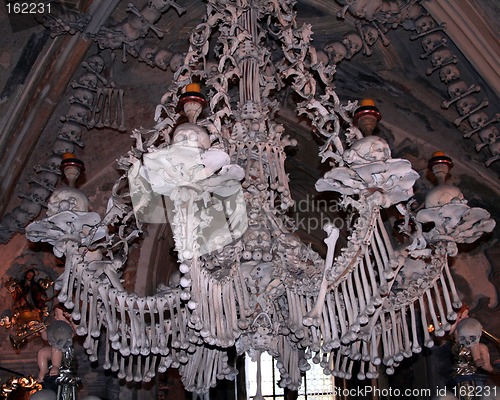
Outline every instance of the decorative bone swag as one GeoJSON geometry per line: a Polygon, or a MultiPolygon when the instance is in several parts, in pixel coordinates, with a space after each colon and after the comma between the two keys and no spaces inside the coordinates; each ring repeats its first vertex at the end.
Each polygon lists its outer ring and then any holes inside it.
{"type": "MultiPolygon", "coordinates": [[[[60,300],[75,308],[74,318],[79,321],[78,334],[86,335],[85,346],[91,358],[97,358],[97,337],[106,335],[105,366],[127,380],[146,381],[169,367],[178,367],[187,390],[205,394],[220,379],[235,379],[236,371],[230,364],[228,349],[234,345],[239,355],[245,352],[258,361],[264,351],[276,358],[283,388],[297,389],[311,361],[321,363],[325,373],[350,379],[354,363],[360,363],[359,378],[376,378],[381,362],[390,374],[404,358],[433,345],[426,328],[431,321],[437,328],[436,335],[443,335],[461,305],[446,260],[457,253],[456,243],[471,242],[495,226],[486,211],[468,207],[458,189],[444,183],[448,158],[437,157],[435,172],[440,183],[415,217],[403,203],[412,198],[412,187],[418,176],[407,160],[393,159],[388,145],[382,138],[366,136],[352,124],[352,113],[357,104],[342,105],[331,84],[335,69],[322,64],[311,44],[311,26],[297,27],[292,2],[208,0],[206,19],[193,30],[185,58],[156,111],[156,128],[150,132],[135,131],[136,146],[118,162],[126,173],[114,187],[107,214],[102,219],[87,209],[63,210],[64,199],[59,195],[55,212],[27,228],[28,239],[53,243],[56,255],[66,257],[66,269],[62,277],[60,300]],[[316,185],[318,191],[336,191],[353,217],[346,248],[336,249],[340,228],[325,224],[327,253],[325,260],[291,234],[294,228],[284,214],[293,203],[284,166],[285,147],[297,144],[273,118],[279,103],[278,93],[285,86],[290,86],[299,98],[296,111],[309,117],[317,133],[326,140],[319,155],[333,167],[316,185]],[[179,278],[146,299],[125,291],[119,282],[120,270],[126,261],[129,242],[134,239],[142,222],[155,221],[165,214],[164,201],[173,232],[179,264],[179,278]],[[396,206],[403,215],[402,233],[408,236],[407,244],[395,246],[382,219],[381,210],[396,206]],[[193,81],[206,85],[209,109],[206,117],[198,121],[204,101],[193,81]],[[131,205],[120,189],[127,177],[130,185],[131,205]],[[183,105],[189,122],[180,123],[179,103],[183,105]],[[281,57],[270,53],[271,41],[279,45],[281,57]],[[419,343],[418,318],[424,328],[424,343],[419,343]],[[424,222],[436,221],[432,231],[423,231],[424,222]],[[212,35],[217,42],[214,54],[209,53],[212,35]]],[[[259,385],[256,398],[263,396],[259,385]]]]}

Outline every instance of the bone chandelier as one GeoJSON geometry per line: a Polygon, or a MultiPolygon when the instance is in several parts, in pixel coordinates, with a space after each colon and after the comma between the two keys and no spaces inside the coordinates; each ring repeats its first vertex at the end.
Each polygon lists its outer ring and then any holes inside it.
{"type": "MultiPolygon", "coordinates": [[[[444,182],[452,160],[437,154],[431,164],[440,184],[428,194],[425,203],[415,215],[407,204],[418,175],[407,160],[392,158],[386,141],[369,134],[380,115],[371,103],[342,105],[332,83],[336,67],[323,65],[311,44],[311,26],[297,27],[292,1],[240,0],[208,0],[206,19],[191,32],[189,50],[156,111],[155,130],[134,132],[135,147],[118,162],[125,172],[114,188],[105,217],[89,211],[87,198],[75,187],[58,189],[52,196],[46,218],[29,225],[26,230],[29,240],[52,243],[56,256],[66,258],[59,299],[70,310],[91,360],[97,361],[99,336],[105,335],[104,366],[129,381],[148,381],[170,367],[178,368],[187,390],[205,394],[220,379],[234,379],[237,372],[229,363],[227,351],[232,347],[258,361],[266,350],[277,360],[281,386],[296,390],[311,362],[320,363],[325,373],[348,379],[356,371],[360,379],[376,377],[381,364],[390,375],[403,359],[433,344],[426,327],[432,323],[439,337],[447,330],[460,303],[448,266],[448,257],[457,255],[457,243],[470,243],[495,226],[487,211],[469,207],[458,189],[444,182]],[[310,119],[315,131],[325,139],[319,155],[333,167],[316,185],[317,190],[340,192],[343,206],[353,215],[346,247],[336,251],[339,228],[325,224],[327,252],[325,260],[291,234],[294,228],[284,213],[293,204],[284,167],[285,147],[295,144],[274,119],[280,92],[288,85],[300,98],[296,110],[310,119]],[[173,231],[181,279],[176,287],[160,287],[155,295],[143,297],[125,291],[119,279],[132,240],[141,232],[141,222],[158,222],[164,215],[164,202],[173,231]],[[395,206],[404,220],[399,229],[408,238],[401,244],[390,237],[380,211],[395,206]],[[207,88],[208,102],[200,95],[198,82],[207,88]],[[423,326],[424,344],[418,341],[423,326]],[[207,117],[199,118],[205,105],[207,117]]],[[[79,166],[66,159],[65,169],[76,173],[79,166]]],[[[254,399],[263,399],[259,387],[254,399]]]]}

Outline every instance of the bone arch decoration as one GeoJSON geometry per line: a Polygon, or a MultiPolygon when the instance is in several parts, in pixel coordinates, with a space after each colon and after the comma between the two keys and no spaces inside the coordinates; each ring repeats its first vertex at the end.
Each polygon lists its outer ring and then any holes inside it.
{"type": "MultiPolygon", "coordinates": [[[[79,203],[69,210],[62,198],[75,195],[62,188],[50,199],[51,211],[43,220],[30,224],[26,229],[29,240],[52,243],[56,256],[66,258],[59,300],[72,310],[78,334],[86,337],[84,346],[92,361],[98,360],[98,338],[104,330],[105,344],[104,366],[128,381],[147,381],[170,366],[178,368],[187,390],[205,394],[220,379],[234,379],[237,371],[227,363],[229,346],[258,360],[264,350],[276,358],[283,388],[297,389],[310,361],[322,363],[325,373],[350,379],[355,363],[360,363],[359,378],[375,378],[382,362],[390,374],[404,358],[419,351],[417,318],[421,318],[426,346],[433,346],[427,331],[427,314],[434,323],[455,319],[460,302],[446,260],[457,253],[456,243],[471,242],[495,225],[485,210],[471,207],[446,185],[439,186],[421,212],[414,216],[401,204],[411,197],[413,183],[418,177],[407,160],[392,158],[387,143],[377,137],[364,137],[352,123],[351,115],[357,104],[342,105],[332,86],[335,68],[321,63],[311,42],[311,26],[297,27],[292,2],[251,1],[239,4],[210,0],[207,7],[207,19],[192,31],[188,52],[156,110],[156,129],[134,132],[135,147],[118,161],[125,174],[115,185],[104,218],[79,203]],[[181,276],[179,287],[161,287],[155,295],[143,297],[124,291],[119,279],[131,242],[141,231],[123,187],[132,168],[138,166],[154,173],[166,171],[141,164],[141,160],[164,150],[180,116],[177,109],[180,94],[195,76],[208,87],[210,114],[198,123],[211,134],[210,148],[199,146],[201,153],[216,150],[227,155],[225,167],[193,185],[182,185],[167,194],[174,204],[172,225],[181,276]],[[354,217],[347,246],[336,253],[338,229],[330,224],[325,225],[327,252],[326,260],[295,238],[284,211],[292,204],[284,163],[284,148],[295,143],[284,135],[284,128],[272,120],[279,104],[272,95],[287,81],[299,96],[298,112],[309,117],[318,133],[326,140],[319,154],[334,167],[317,184],[317,190],[340,192],[344,206],[352,210],[354,217]],[[200,255],[200,245],[206,226],[202,209],[191,215],[196,200],[210,198],[213,188],[209,181],[230,168],[243,171],[242,183],[248,208],[249,230],[221,251],[200,255]],[[403,228],[411,243],[395,249],[380,215],[382,209],[395,206],[405,217],[403,228]],[[208,40],[217,31],[220,48],[217,69],[207,65],[208,40]],[[272,62],[264,39],[273,38],[280,46],[284,58],[278,63],[272,62]],[[239,106],[234,110],[230,94],[234,84],[239,85],[239,106]],[[426,232],[421,227],[430,217],[437,222],[433,230],[426,232]]],[[[435,334],[442,335],[447,328],[446,322],[435,334]]],[[[184,159],[169,159],[179,167],[184,159]]]]}
{"type": "Polygon", "coordinates": [[[476,93],[480,92],[481,88],[477,83],[467,83],[461,79],[461,73],[458,67],[458,58],[447,45],[448,40],[445,36],[446,23],[438,24],[432,16],[424,13],[419,1],[412,1],[401,4],[395,1],[337,0],[338,3],[344,6],[338,16],[344,20],[347,12],[356,20],[357,31],[345,34],[341,41],[334,41],[327,45],[325,49],[329,56],[330,61],[336,64],[345,59],[349,60],[356,54],[360,52],[369,57],[372,53],[370,48],[380,38],[385,46],[390,44],[385,35],[389,30],[401,27],[414,32],[410,37],[412,41],[420,39],[424,53],[420,54],[420,59],[429,59],[432,65],[426,71],[426,75],[439,74],[440,79],[447,87],[447,93],[450,99],[442,101],[442,108],[447,109],[454,104],[459,115],[453,122],[457,128],[461,128],[464,121],[468,121],[469,127],[464,128],[463,139],[469,139],[477,134],[480,142],[474,146],[477,152],[487,148],[492,155],[484,162],[487,167],[500,159],[500,136],[496,125],[500,120],[500,112],[495,112],[493,116],[482,110],[490,104],[485,97],[481,102],[477,98],[476,93]]]}

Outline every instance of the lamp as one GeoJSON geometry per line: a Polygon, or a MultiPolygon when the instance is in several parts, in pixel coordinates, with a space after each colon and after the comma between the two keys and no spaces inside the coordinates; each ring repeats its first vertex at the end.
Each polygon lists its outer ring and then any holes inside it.
{"type": "MultiPolygon", "coordinates": [[[[335,68],[322,65],[311,45],[311,26],[297,27],[292,1],[262,3],[256,0],[238,3],[209,0],[206,18],[192,32],[189,51],[158,108],[153,132],[135,132],[136,146],[118,162],[125,173],[114,189],[103,219],[83,209],[62,210],[25,228],[29,240],[53,243],[56,254],[67,256],[60,300],[76,308],[73,318],[80,322],[76,332],[86,336],[85,345],[90,357],[96,361],[98,335],[106,335],[104,366],[128,381],[150,381],[157,371],[163,372],[170,367],[178,368],[187,390],[205,394],[220,379],[234,379],[237,372],[230,364],[227,350],[234,346],[238,354],[246,353],[257,360],[264,351],[276,358],[283,388],[297,389],[311,361],[329,356],[323,372],[342,378],[351,378],[355,363],[359,365],[358,379],[376,378],[381,364],[389,375],[405,359],[433,342],[426,328],[420,344],[418,326],[428,327],[430,318],[440,337],[461,304],[448,267],[448,256],[456,255],[456,243],[471,242],[495,226],[488,213],[448,194],[431,197],[416,215],[405,204],[413,196],[412,186],[419,177],[407,160],[392,158],[389,146],[382,138],[370,135],[381,115],[372,103],[342,105],[332,83],[335,68]],[[297,95],[297,112],[308,117],[318,135],[325,140],[319,155],[333,167],[316,183],[316,190],[339,192],[342,206],[353,216],[345,248],[336,249],[341,227],[325,224],[327,256],[323,259],[293,234],[294,227],[285,213],[293,203],[284,166],[286,147],[297,145],[274,118],[279,104],[277,93],[286,84],[297,95]],[[155,212],[167,204],[181,276],[178,285],[167,287],[150,296],[140,297],[118,286],[129,243],[139,235],[143,223],[157,221],[155,212]],[[382,210],[395,207],[403,214],[402,232],[409,240],[401,246],[389,236],[382,210]],[[198,122],[202,102],[193,81],[206,84],[208,116],[198,122]],[[217,40],[217,68],[207,68],[211,39],[217,40]],[[268,41],[275,41],[282,58],[273,58],[268,41]],[[129,181],[130,197],[119,191],[124,179],[129,181]],[[190,122],[178,125],[183,109],[190,122]],[[436,226],[425,231],[425,223],[432,218],[436,226]],[[416,322],[419,308],[421,323],[416,322]]],[[[262,399],[260,387],[254,399],[262,399]]]]}

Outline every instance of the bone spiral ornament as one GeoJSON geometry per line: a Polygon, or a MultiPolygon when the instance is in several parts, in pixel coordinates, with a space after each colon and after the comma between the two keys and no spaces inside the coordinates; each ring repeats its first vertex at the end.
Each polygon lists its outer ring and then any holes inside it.
{"type": "MultiPolygon", "coordinates": [[[[419,325],[456,319],[455,309],[461,305],[449,270],[448,257],[457,255],[456,243],[471,242],[495,226],[486,210],[468,207],[459,190],[444,182],[451,161],[444,155],[436,155],[431,163],[441,185],[429,194],[425,205],[415,216],[405,204],[413,195],[412,187],[418,176],[407,160],[393,158],[387,142],[354,125],[360,110],[355,103],[342,104],[333,87],[334,67],[323,65],[311,43],[311,26],[297,27],[292,1],[274,2],[255,0],[236,2],[208,0],[206,19],[194,29],[186,56],[156,110],[154,130],[134,132],[135,147],[118,162],[125,175],[116,183],[104,217],[69,201],[77,189],[60,191],[51,215],[26,227],[28,239],[52,243],[56,255],[67,259],[60,298],[79,318],[78,334],[86,336],[85,347],[92,360],[96,358],[99,332],[105,331],[107,341],[104,365],[128,381],[146,381],[170,367],[178,368],[187,390],[204,394],[221,379],[234,379],[237,371],[230,364],[228,350],[234,346],[238,354],[247,353],[256,361],[264,351],[276,358],[283,387],[296,390],[311,361],[321,363],[326,374],[350,379],[356,363],[360,365],[358,378],[375,378],[382,363],[391,374],[403,359],[433,344],[430,337],[419,343],[419,325]],[[319,155],[333,167],[316,184],[317,190],[338,192],[343,206],[352,216],[346,246],[338,249],[339,228],[330,223],[325,225],[326,260],[294,236],[294,226],[284,214],[293,203],[285,169],[285,148],[296,144],[274,118],[279,105],[279,89],[289,85],[298,96],[297,113],[307,116],[324,142],[319,155]],[[159,287],[156,294],[144,298],[125,291],[120,282],[121,269],[126,266],[129,243],[140,234],[142,224],[164,215],[163,200],[172,208],[168,212],[181,274],[176,285],[159,287]],[[401,232],[409,238],[403,245],[390,236],[383,218],[384,209],[396,207],[402,214],[401,232]],[[211,68],[210,40],[215,40],[216,68],[211,68]],[[281,48],[281,59],[271,57],[270,41],[281,48]],[[423,225],[430,220],[436,221],[434,228],[427,232],[423,225]],[[199,92],[199,83],[206,87],[207,102],[199,92]],[[130,197],[122,193],[123,183],[128,181],[130,197]],[[199,104],[209,106],[204,117],[199,113],[199,104]],[[183,106],[187,119],[177,105],[183,106]]],[[[436,334],[445,334],[446,322],[436,334]]],[[[259,385],[255,399],[263,396],[259,385]]]]}

